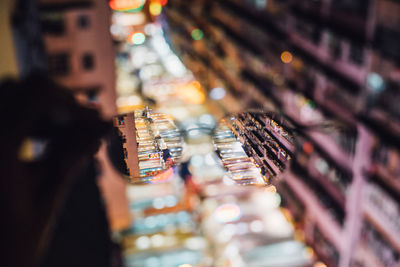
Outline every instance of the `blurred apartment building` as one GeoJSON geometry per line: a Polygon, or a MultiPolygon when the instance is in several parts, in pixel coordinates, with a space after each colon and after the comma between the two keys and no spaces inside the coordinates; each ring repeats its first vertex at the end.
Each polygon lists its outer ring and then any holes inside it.
{"type": "MultiPolygon", "coordinates": [[[[83,103],[99,108],[103,116],[108,119],[116,114],[115,69],[113,44],[109,31],[111,14],[107,1],[97,0],[84,1],[68,0],[54,0],[42,1],[31,0],[27,1],[0,1],[2,23],[0,29],[2,40],[0,71],[1,78],[11,76],[23,78],[33,71],[48,73],[57,82],[69,89],[73,90],[78,100],[83,103]]],[[[125,194],[126,183],[112,166],[107,157],[105,149],[101,149],[98,155],[102,168],[99,184],[106,201],[110,224],[113,229],[121,229],[129,225],[131,220],[128,208],[128,204],[125,194]]]]}
{"type": "MultiPolygon", "coordinates": [[[[314,250],[319,258],[329,266],[395,266],[399,264],[400,246],[399,226],[394,218],[400,214],[400,115],[398,102],[400,95],[400,2],[389,0],[318,0],[314,1],[240,0],[227,0],[223,1],[201,0],[190,2],[179,0],[170,0],[166,14],[170,39],[186,64],[209,91],[217,85],[225,87],[232,96],[239,100],[243,109],[256,109],[279,110],[295,125],[301,126],[329,122],[341,126],[325,130],[303,131],[296,137],[297,147],[290,173],[285,176],[278,189],[299,230],[303,231],[302,237],[314,250]],[[203,32],[200,37],[194,30],[203,32]]],[[[260,154],[266,154],[264,147],[258,147],[260,154]]]]}
{"type": "Polygon", "coordinates": [[[116,111],[115,100],[116,96],[115,89],[115,70],[114,55],[109,27],[111,13],[106,1],[86,0],[39,0],[39,11],[44,43],[50,75],[59,83],[71,89],[76,93],[79,100],[91,104],[100,105],[103,114],[107,117],[115,115],[116,111]]]}
{"type": "MultiPolygon", "coordinates": [[[[111,16],[111,12],[106,1],[98,0],[38,0],[39,16],[45,50],[47,64],[49,73],[54,80],[64,86],[74,91],[76,98],[83,104],[97,107],[105,118],[109,119],[117,113],[115,87],[116,83],[115,56],[111,36],[109,31],[111,16]]],[[[124,193],[126,186],[125,182],[109,160],[104,146],[97,155],[102,167],[101,177],[99,177],[99,184],[106,201],[108,215],[112,229],[121,229],[129,225],[131,219],[129,213],[127,200],[124,193]]]]}

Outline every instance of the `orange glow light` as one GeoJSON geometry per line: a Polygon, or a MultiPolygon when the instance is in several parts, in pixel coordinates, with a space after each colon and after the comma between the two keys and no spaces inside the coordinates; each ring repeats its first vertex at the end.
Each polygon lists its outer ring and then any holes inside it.
{"type": "Polygon", "coordinates": [[[291,63],[293,59],[293,57],[291,53],[287,51],[283,51],[285,52],[282,52],[281,57],[282,62],[286,64],[291,63]]]}
{"type": "Polygon", "coordinates": [[[293,61],[292,66],[293,64],[293,68],[297,71],[299,71],[303,70],[304,66],[304,64],[302,60],[297,58],[296,57],[293,61]]]}
{"type": "Polygon", "coordinates": [[[327,267],[327,265],[321,262],[316,262],[314,265],[314,267],[327,267]]]}
{"type": "Polygon", "coordinates": [[[117,11],[122,11],[140,9],[144,4],[145,0],[110,0],[109,3],[110,8],[117,11]]]}
{"type": "Polygon", "coordinates": [[[175,170],[171,167],[165,171],[160,172],[160,173],[153,177],[151,183],[155,183],[164,182],[169,180],[173,177],[174,171],[175,170]]]}
{"type": "Polygon", "coordinates": [[[192,104],[202,104],[205,100],[206,99],[204,91],[201,85],[198,81],[193,81],[186,84],[177,88],[177,95],[186,102],[192,104]]]}
{"type": "Polygon", "coordinates": [[[158,2],[163,6],[165,6],[168,2],[168,0],[157,0],[157,2],[158,2]]]}
{"type": "Polygon", "coordinates": [[[276,193],[277,191],[276,187],[273,185],[266,187],[265,190],[266,192],[271,193],[276,193]]]}
{"type": "Polygon", "coordinates": [[[314,151],[314,147],[312,143],[308,142],[306,142],[304,143],[302,148],[305,153],[309,155],[314,151]]]}

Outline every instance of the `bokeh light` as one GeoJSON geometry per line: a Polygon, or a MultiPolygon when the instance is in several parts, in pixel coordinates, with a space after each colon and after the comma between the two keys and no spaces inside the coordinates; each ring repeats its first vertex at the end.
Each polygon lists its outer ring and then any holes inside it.
{"type": "Polygon", "coordinates": [[[316,262],[314,265],[314,267],[327,267],[327,265],[321,262],[316,262]]]}
{"type": "Polygon", "coordinates": [[[217,88],[213,88],[210,92],[210,94],[209,94],[211,99],[215,100],[219,100],[224,98],[226,94],[226,93],[225,89],[220,87],[215,87],[217,88]]]}
{"type": "Polygon", "coordinates": [[[177,95],[187,103],[195,104],[199,104],[204,103],[205,99],[206,101],[206,96],[203,89],[201,85],[198,81],[192,81],[188,83],[177,87],[177,92],[176,90],[177,95]]]}
{"type": "Polygon", "coordinates": [[[140,45],[144,43],[146,39],[146,36],[141,32],[137,32],[133,33],[130,37],[130,40],[133,44],[138,45],[140,45]]]}
{"type": "Polygon", "coordinates": [[[154,0],[158,2],[163,6],[165,6],[168,2],[168,0],[154,0]]]}
{"type": "Polygon", "coordinates": [[[145,0],[110,0],[109,3],[110,8],[116,11],[127,12],[134,13],[132,12],[137,12],[141,11],[145,3],[145,0]]]}
{"type": "Polygon", "coordinates": [[[214,216],[215,220],[221,223],[225,223],[234,221],[238,220],[241,216],[241,211],[238,205],[233,203],[226,203],[228,204],[223,204],[216,208],[214,212],[214,216]]]}
{"type": "Polygon", "coordinates": [[[142,236],[138,238],[137,237],[135,244],[138,249],[148,249],[150,247],[151,243],[150,239],[148,239],[150,238],[146,236],[142,236]]]}
{"type": "Polygon", "coordinates": [[[197,28],[195,30],[194,28],[191,32],[191,37],[195,40],[200,40],[202,39],[204,35],[203,31],[197,28]]]}
{"type": "Polygon", "coordinates": [[[307,154],[309,155],[314,151],[314,147],[312,143],[310,142],[305,142],[302,147],[303,151],[307,154]]]}
{"type": "Polygon", "coordinates": [[[373,92],[378,93],[384,90],[385,89],[385,85],[384,81],[381,76],[377,73],[370,73],[367,78],[367,85],[369,90],[373,92]]]}
{"type": "Polygon", "coordinates": [[[283,51],[285,52],[282,52],[281,57],[282,62],[286,64],[291,63],[293,59],[293,57],[291,53],[287,51],[283,51]]]}
{"type": "Polygon", "coordinates": [[[151,2],[149,6],[149,11],[151,15],[156,16],[160,15],[162,11],[162,4],[159,2],[151,2]]]}
{"type": "Polygon", "coordinates": [[[276,193],[277,191],[276,187],[273,185],[271,185],[265,188],[265,192],[270,193],[276,193]]]}

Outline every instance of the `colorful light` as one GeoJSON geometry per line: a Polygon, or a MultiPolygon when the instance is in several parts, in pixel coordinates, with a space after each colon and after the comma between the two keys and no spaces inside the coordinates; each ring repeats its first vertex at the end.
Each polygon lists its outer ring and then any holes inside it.
{"type": "Polygon", "coordinates": [[[133,33],[130,37],[130,40],[133,44],[138,45],[140,45],[144,43],[146,39],[146,37],[143,33],[139,32],[137,32],[133,33]]]}
{"type": "Polygon", "coordinates": [[[174,168],[170,167],[170,168],[160,173],[153,177],[153,179],[149,182],[152,183],[159,183],[169,181],[173,176],[174,172],[174,168]]]}
{"type": "Polygon", "coordinates": [[[159,3],[163,6],[165,6],[168,2],[168,0],[153,0],[154,2],[158,2],[159,3]]]}
{"type": "Polygon", "coordinates": [[[137,238],[135,242],[136,247],[141,250],[147,249],[151,246],[151,242],[149,237],[145,236],[140,236],[142,237],[137,238]]]}
{"type": "Polygon", "coordinates": [[[215,100],[219,100],[225,97],[226,93],[225,89],[221,87],[215,87],[217,88],[213,88],[210,92],[210,97],[215,100]]]}
{"type": "Polygon", "coordinates": [[[315,109],[315,104],[311,99],[307,99],[306,102],[307,105],[313,109],[315,109]]]}
{"type": "Polygon", "coordinates": [[[314,148],[313,144],[309,142],[305,142],[302,147],[303,151],[307,154],[310,155],[312,152],[313,154],[314,148]]]}
{"type": "Polygon", "coordinates": [[[282,62],[286,64],[291,63],[293,59],[293,57],[291,53],[287,51],[283,51],[285,52],[282,52],[281,57],[282,62]]]}
{"type": "Polygon", "coordinates": [[[240,209],[238,205],[233,203],[229,203],[227,204],[223,204],[216,208],[214,212],[214,216],[215,220],[221,223],[223,223],[232,222],[237,220],[241,217],[241,213],[240,209]]]}
{"type": "Polygon", "coordinates": [[[145,14],[143,12],[133,13],[123,13],[120,12],[113,14],[113,20],[115,24],[122,26],[132,26],[144,24],[146,20],[145,14]]]}
{"type": "Polygon", "coordinates": [[[110,0],[109,3],[110,8],[116,11],[129,12],[131,13],[140,11],[143,7],[145,3],[145,0],[110,0]]]}
{"type": "Polygon", "coordinates": [[[265,192],[270,193],[276,193],[277,191],[276,187],[273,185],[271,185],[265,188],[265,192]]]}
{"type": "Polygon", "coordinates": [[[177,95],[184,101],[188,103],[195,104],[202,104],[206,100],[206,96],[203,89],[201,85],[198,81],[192,81],[188,83],[177,87],[177,95]]]}
{"type": "Polygon", "coordinates": [[[381,92],[385,89],[385,85],[384,81],[381,76],[377,73],[370,73],[367,78],[367,85],[370,90],[376,93],[380,93],[381,92]]]}
{"type": "Polygon", "coordinates": [[[200,29],[196,28],[195,30],[194,28],[191,32],[191,37],[195,40],[201,40],[203,38],[204,34],[200,29]]]}
{"type": "Polygon", "coordinates": [[[304,68],[304,64],[302,60],[298,58],[294,58],[292,64],[293,68],[297,71],[302,71],[304,68]]]}
{"type": "Polygon", "coordinates": [[[162,11],[162,4],[159,2],[151,2],[149,6],[149,10],[151,15],[156,16],[160,15],[162,11]]]}

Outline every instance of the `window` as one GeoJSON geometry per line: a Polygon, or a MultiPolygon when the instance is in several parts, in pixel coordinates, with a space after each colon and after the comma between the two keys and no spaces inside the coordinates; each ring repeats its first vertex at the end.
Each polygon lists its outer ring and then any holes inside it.
{"type": "Polygon", "coordinates": [[[50,74],[54,75],[59,76],[67,75],[70,71],[70,57],[68,53],[60,53],[56,54],[50,55],[48,57],[48,64],[50,72],[50,74]]]}
{"type": "Polygon", "coordinates": [[[77,24],[78,28],[83,29],[87,29],[90,25],[90,21],[88,16],[86,15],[81,15],[79,16],[78,16],[77,20],[77,24]]]}
{"type": "Polygon", "coordinates": [[[396,30],[385,27],[386,26],[379,25],[376,30],[375,37],[375,45],[381,52],[383,56],[391,59],[397,61],[399,65],[400,63],[400,51],[398,48],[400,45],[400,30],[398,29],[396,30]]]}
{"type": "Polygon", "coordinates": [[[334,0],[336,1],[332,1],[332,5],[333,11],[341,12],[345,12],[345,13],[359,16],[364,18],[367,16],[368,12],[369,4],[370,0],[334,0]]]}
{"type": "Polygon", "coordinates": [[[362,65],[364,60],[364,58],[363,47],[359,46],[360,45],[351,44],[350,48],[350,52],[349,59],[354,63],[358,65],[362,65]]]}
{"type": "Polygon", "coordinates": [[[40,21],[43,33],[51,35],[63,35],[65,32],[65,23],[63,15],[60,13],[44,13],[40,14],[40,21]]]}
{"type": "Polygon", "coordinates": [[[84,69],[87,70],[92,70],[94,67],[94,60],[93,55],[89,53],[85,53],[82,58],[82,64],[84,69]]]}
{"type": "Polygon", "coordinates": [[[93,104],[97,104],[99,103],[98,94],[98,90],[96,89],[92,89],[87,91],[87,96],[88,102],[93,104]]]}
{"type": "Polygon", "coordinates": [[[321,39],[321,29],[317,27],[315,27],[312,32],[311,37],[312,42],[317,45],[318,45],[321,39]]]}
{"type": "Polygon", "coordinates": [[[321,28],[320,28],[315,25],[313,25],[303,20],[297,19],[296,21],[295,28],[299,35],[304,38],[309,40],[315,44],[319,44],[321,36],[321,28]]]}
{"type": "Polygon", "coordinates": [[[331,33],[329,33],[329,40],[328,45],[330,52],[331,55],[334,60],[336,60],[340,58],[341,56],[341,40],[331,33]]]}
{"type": "Polygon", "coordinates": [[[124,116],[118,116],[118,125],[125,125],[125,123],[124,116]]]}

